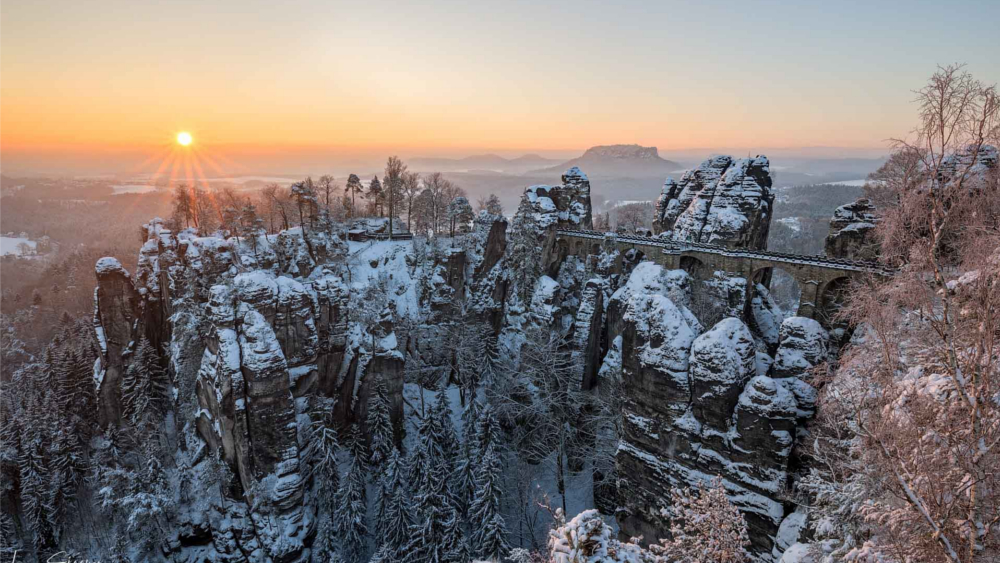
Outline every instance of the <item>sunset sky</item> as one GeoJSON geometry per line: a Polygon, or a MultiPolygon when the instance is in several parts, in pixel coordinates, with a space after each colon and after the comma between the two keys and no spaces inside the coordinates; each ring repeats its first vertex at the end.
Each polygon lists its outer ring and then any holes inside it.
{"type": "Polygon", "coordinates": [[[597,144],[638,143],[669,150],[698,147],[879,147],[889,137],[907,133],[915,119],[912,94],[940,64],[963,61],[974,75],[989,82],[1000,80],[997,34],[1000,1],[679,2],[435,1],[413,2],[302,0],[259,2],[250,0],[141,2],[133,0],[5,0],[2,4],[0,59],[0,142],[6,157],[11,154],[143,150],[169,143],[179,130],[191,131],[197,144],[249,151],[330,149],[357,152],[385,150],[427,154],[463,154],[474,151],[573,151],[597,144]]]}

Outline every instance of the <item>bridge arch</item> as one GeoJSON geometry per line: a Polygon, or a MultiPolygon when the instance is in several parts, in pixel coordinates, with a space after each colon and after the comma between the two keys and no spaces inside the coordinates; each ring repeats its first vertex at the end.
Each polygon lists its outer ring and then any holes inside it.
{"type": "Polygon", "coordinates": [[[687,255],[681,255],[678,266],[696,280],[700,280],[705,278],[706,268],[705,264],[699,259],[693,256],[687,255]]]}
{"type": "Polygon", "coordinates": [[[794,271],[779,264],[768,263],[755,269],[750,277],[749,297],[751,301],[758,296],[758,284],[764,287],[771,298],[781,311],[785,318],[800,314],[804,299],[803,293],[805,289],[800,282],[794,271]]]}
{"type": "MultiPolygon", "coordinates": [[[[751,281],[751,286],[743,296],[746,308],[750,306],[757,283],[761,283],[775,294],[786,313],[812,318],[831,328],[830,321],[843,301],[843,290],[853,278],[862,272],[879,276],[890,276],[894,273],[873,261],[844,260],[822,256],[799,255],[744,248],[735,248],[694,242],[657,239],[622,232],[616,236],[614,245],[621,254],[620,266],[617,271],[627,275],[635,264],[645,259],[651,259],[667,267],[682,268],[698,280],[706,280],[717,270],[751,281]],[[797,311],[793,304],[796,296],[798,303],[797,311]]],[[[607,233],[590,230],[559,228],[557,232],[558,245],[553,251],[559,261],[571,254],[600,254],[607,233]]]]}

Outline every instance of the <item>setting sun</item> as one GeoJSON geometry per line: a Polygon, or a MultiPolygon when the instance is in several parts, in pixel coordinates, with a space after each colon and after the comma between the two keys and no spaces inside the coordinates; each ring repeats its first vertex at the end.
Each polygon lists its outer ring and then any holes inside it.
{"type": "Polygon", "coordinates": [[[185,132],[178,133],[176,138],[178,143],[183,146],[188,146],[192,143],[193,139],[190,133],[185,132]]]}

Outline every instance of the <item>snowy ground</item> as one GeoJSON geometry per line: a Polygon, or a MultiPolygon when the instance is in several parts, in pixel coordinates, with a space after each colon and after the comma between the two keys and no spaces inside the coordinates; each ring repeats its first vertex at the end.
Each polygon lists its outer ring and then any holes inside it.
{"type": "Polygon", "coordinates": [[[841,185],[859,187],[864,186],[867,181],[866,179],[855,179],[857,180],[852,180],[832,182],[827,182],[821,185],[841,185]]]}
{"type": "Polygon", "coordinates": [[[241,176],[237,177],[229,177],[211,178],[207,180],[210,182],[228,182],[236,184],[243,184],[256,181],[260,182],[284,184],[290,184],[295,182],[298,180],[282,177],[260,176],[241,176]]]}
{"type": "Polygon", "coordinates": [[[367,242],[348,241],[349,253],[347,264],[349,271],[349,282],[354,290],[363,291],[370,281],[382,273],[387,274],[395,301],[397,313],[405,315],[414,314],[418,311],[417,285],[414,281],[416,277],[406,262],[406,257],[413,252],[412,241],[377,241],[371,240],[367,242]]]}
{"type": "Polygon", "coordinates": [[[0,237],[0,255],[6,255],[10,254],[19,255],[20,253],[19,244],[24,243],[28,245],[32,248],[36,248],[36,243],[26,238],[14,237],[0,237]]]}
{"type": "Polygon", "coordinates": [[[125,185],[116,185],[112,186],[113,191],[113,195],[134,194],[152,193],[157,190],[157,187],[152,185],[132,184],[127,184],[125,185]]]}

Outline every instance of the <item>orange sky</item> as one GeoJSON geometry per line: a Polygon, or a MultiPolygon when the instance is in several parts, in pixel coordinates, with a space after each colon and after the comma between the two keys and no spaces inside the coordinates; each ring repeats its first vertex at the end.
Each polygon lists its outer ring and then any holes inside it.
{"type": "MultiPolygon", "coordinates": [[[[410,7],[397,2],[245,1],[140,3],[122,0],[87,2],[41,0],[3,3],[0,54],[0,146],[5,154],[153,150],[171,141],[178,130],[190,131],[199,145],[291,150],[322,147],[353,151],[376,150],[434,154],[468,150],[579,150],[595,144],[636,143],[670,149],[725,146],[884,146],[885,138],[906,134],[916,115],[908,94],[933,72],[934,62],[968,61],[971,71],[987,81],[999,77],[995,47],[989,49],[989,14],[963,25],[964,33],[939,40],[920,26],[962,14],[960,6],[924,13],[919,21],[903,21],[897,6],[859,3],[854,13],[844,5],[744,10],[739,2],[625,2],[615,7],[595,2],[509,2],[488,7],[437,0],[410,7]]],[[[981,11],[999,12],[997,4],[969,1],[981,11]]]]}

